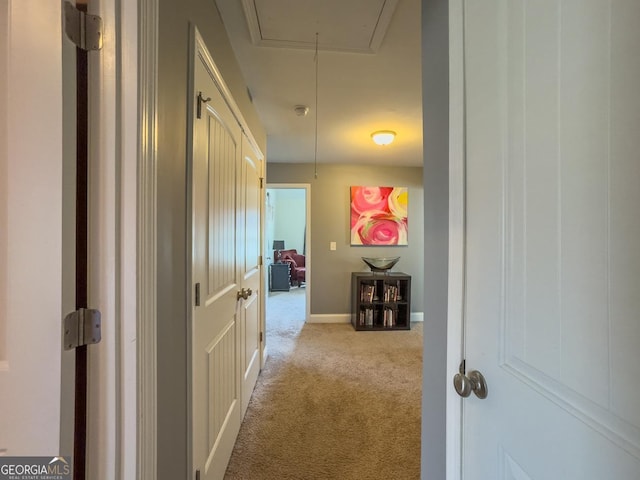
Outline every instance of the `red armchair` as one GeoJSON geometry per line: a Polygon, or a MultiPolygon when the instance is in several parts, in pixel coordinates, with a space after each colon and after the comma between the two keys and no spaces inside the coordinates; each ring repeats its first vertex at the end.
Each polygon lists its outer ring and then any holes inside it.
{"type": "Polygon", "coordinates": [[[281,260],[283,262],[289,263],[290,267],[291,280],[292,284],[296,284],[299,286],[306,282],[306,273],[305,256],[297,253],[296,249],[280,250],[281,260]]]}

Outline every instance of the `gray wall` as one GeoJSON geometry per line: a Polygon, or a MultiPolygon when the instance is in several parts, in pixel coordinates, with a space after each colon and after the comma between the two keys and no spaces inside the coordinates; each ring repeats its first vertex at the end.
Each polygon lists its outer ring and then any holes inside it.
{"type": "Polygon", "coordinates": [[[267,168],[267,183],[310,183],[310,200],[311,214],[309,219],[311,268],[310,272],[311,288],[310,314],[346,314],[350,312],[350,290],[351,272],[367,270],[361,256],[402,256],[400,261],[394,269],[412,275],[412,312],[423,312],[422,293],[424,289],[423,260],[424,240],[422,167],[382,167],[330,164],[318,166],[318,178],[314,180],[314,169],[312,164],[286,164],[268,163],[267,168]],[[409,245],[391,247],[350,246],[350,207],[350,186],[358,185],[381,186],[405,186],[409,188],[409,245]],[[337,245],[336,251],[330,251],[329,245],[334,240],[337,245]]]}
{"type": "Polygon", "coordinates": [[[422,417],[422,479],[437,480],[446,478],[446,391],[451,382],[446,378],[448,278],[448,246],[449,224],[448,220],[449,102],[448,0],[423,0],[422,7],[423,106],[424,178],[424,222],[425,232],[424,333],[422,417]]]}
{"type": "Polygon", "coordinates": [[[249,100],[244,82],[213,0],[159,0],[158,120],[158,265],[158,436],[158,480],[171,480],[187,478],[187,327],[186,320],[189,307],[186,294],[187,278],[186,259],[188,246],[186,242],[187,220],[186,188],[187,162],[187,125],[188,105],[192,103],[188,96],[189,60],[191,54],[190,27],[192,23],[197,26],[214,59],[262,150],[266,151],[265,133],[249,100]]]}

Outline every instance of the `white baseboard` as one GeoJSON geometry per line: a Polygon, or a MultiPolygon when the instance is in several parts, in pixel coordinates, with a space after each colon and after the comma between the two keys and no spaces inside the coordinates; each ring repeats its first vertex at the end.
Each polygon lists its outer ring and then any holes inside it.
{"type": "MultiPolygon", "coordinates": [[[[311,314],[308,319],[306,323],[320,323],[329,324],[346,323],[350,323],[351,319],[351,314],[311,314]]],[[[412,312],[410,316],[410,322],[423,322],[424,318],[423,312],[412,312]]]]}
{"type": "Polygon", "coordinates": [[[351,314],[310,314],[307,323],[323,323],[327,324],[332,323],[350,323],[351,319],[351,314]]]}

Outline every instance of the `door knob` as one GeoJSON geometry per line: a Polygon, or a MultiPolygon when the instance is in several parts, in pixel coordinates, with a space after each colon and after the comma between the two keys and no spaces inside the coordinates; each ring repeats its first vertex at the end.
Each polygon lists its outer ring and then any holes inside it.
{"type": "Polygon", "coordinates": [[[488,391],[486,381],[483,375],[478,371],[474,370],[470,372],[468,376],[465,373],[465,362],[463,361],[460,365],[459,372],[454,377],[453,381],[455,390],[461,397],[466,398],[473,392],[478,398],[483,399],[487,398],[488,391]]]}
{"type": "Polygon", "coordinates": [[[243,299],[246,300],[252,295],[252,291],[249,287],[248,289],[242,288],[241,290],[237,292],[237,300],[243,299]]]}

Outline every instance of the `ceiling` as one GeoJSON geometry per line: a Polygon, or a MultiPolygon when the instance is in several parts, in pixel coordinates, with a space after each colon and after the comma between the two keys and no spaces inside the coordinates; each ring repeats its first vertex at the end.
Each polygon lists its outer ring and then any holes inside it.
{"type": "Polygon", "coordinates": [[[267,160],[271,162],[294,163],[327,163],[422,166],[421,33],[420,0],[216,0],[233,48],[257,111],[267,133],[267,160]],[[395,142],[385,147],[376,146],[369,135],[376,130],[392,130],[398,133],[395,142]],[[309,106],[307,116],[298,116],[293,108],[297,105],[309,106]],[[316,32],[318,44],[318,54],[316,63],[316,32]]]}

